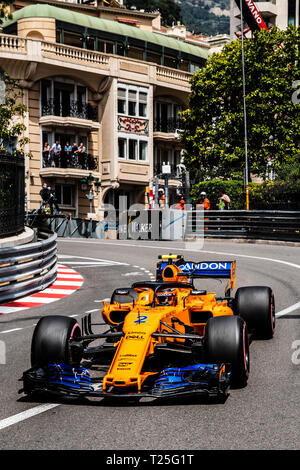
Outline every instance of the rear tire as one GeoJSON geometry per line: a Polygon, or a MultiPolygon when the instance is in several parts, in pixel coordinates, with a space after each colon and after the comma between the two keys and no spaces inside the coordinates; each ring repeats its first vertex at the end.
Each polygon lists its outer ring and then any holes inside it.
{"type": "Polygon", "coordinates": [[[255,335],[263,339],[270,339],[273,337],[275,328],[275,306],[274,295],[271,288],[266,286],[251,286],[249,287],[243,287],[238,289],[235,296],[235,310],[236,314],[243,318],[246,322],[249,330],[254,330],[255,335]]]}
{"type": "Polygon", "coordinates": [[[205,356],[207,361],[215,363],[231,363],[231,382],[233,386],[239,387],[243,387],[247,384],[250,368],[249,346],[247,328],[245,321],[241,318],[236,316],[222,316],[218,317],[210,318],[207,322],[205,330],[205,356]]]}
{"type": "Polygon", "coordinates": [[[80,353],[74,353],[69,346],[69,340],[81,336],[81,330],[79,325],[74,318],[63,316],[47,316],[40,319],[34,330],[31,347],[31,361],[32,367],[42,367],[52,362],[59,362],[71,365],[81,361],[80,353]]]}

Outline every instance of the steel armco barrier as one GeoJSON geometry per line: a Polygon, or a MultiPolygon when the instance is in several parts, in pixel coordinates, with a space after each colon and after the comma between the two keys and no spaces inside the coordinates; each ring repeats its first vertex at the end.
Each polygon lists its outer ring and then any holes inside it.
{"type": "MultiPolygon", "coordinates": [[[[252,239],[271,240],[300,242],[300,211],[268,211],[258,210],[248,211],[228,210],[220,211],[204,211],[204,237],[217,238],[226,238],[230,239],[235,238],[252,239]]],[[[197,230],[195,230],[195,212],[188,212],[186,232],[186,237],[197,237],[197,230]]]]}
{"type": "Polygon", "coordinates": [[[12,300],[43,290],[54,282],[57,276],[57,247],[56,243],[57,233],[38,232],[38,241],[36,242],[13,247],[0,249],[0,304],[12,300]]]}
{"type": "MultiPolygon", "coordinates": [[[[202,225],[197,226],[196,219],[200,214],[196,215],[196,211],[185,211],[186,220],[185,227],[185,239],[198,238],[225,238],[230,239],[237,238],[244,239],[300,242],[300,211],[293,211],[233,210],[215,211],[211,210],[203,213],[204,223],[204,231],[202,225]]],[[[127,222],[124,226],[118,226],[118,219],[115,227],[109,227],[106,221],[99,222],[82,219],[72,219],[67,216],[48,216],[41,219],[44,226],[56,233],[58,237],[69,237],[84,238],[88,237],[105,239],[105,232],[108,227],[119,231],[118,238],[132,238],[129,228],[130,222],[135,231],[136,238],[140,237],[145,239],[162,240],[164,235],[163,230],[163,217],[155,217],[154,212],[148,210],[146,219],[149,223],[146,228],[140,228],[135,217],[128,217],[127,222]]],[[[39,226],[38,220],[31,216],[29,222],[30,226],[39,226]]],[[[174,232],[171,231],[169,240],[174,240],[174,232]]]]}

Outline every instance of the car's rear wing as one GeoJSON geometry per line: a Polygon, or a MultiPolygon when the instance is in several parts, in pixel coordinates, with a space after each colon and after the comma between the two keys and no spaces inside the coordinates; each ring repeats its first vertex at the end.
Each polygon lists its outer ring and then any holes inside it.
{"type": "Polygon", "coordinates": [[[174,264],[183,272],[177,275],[188,277],[193,279],[202,278],[229,279],[225,291],[226,296],[230,291],[230,289],[235,289],[235,279],[236,261],[203,261],[197,262],[189,261],[185,261],[181,255],[162,255],[160,257],[161,261],[157,263],[156,270],[156,274],[157,280],[162,279],[162,272],[167,265],[174,264]]]}

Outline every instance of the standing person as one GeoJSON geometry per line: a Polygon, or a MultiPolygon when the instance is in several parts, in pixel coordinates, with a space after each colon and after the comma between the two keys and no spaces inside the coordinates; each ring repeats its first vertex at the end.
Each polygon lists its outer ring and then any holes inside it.
{"type": "Polygon", "coordinates": [[[185,200],[180,196],[178,196],[178,201],[176,205],[175,204],[175,209],[184,210],[185,206],[185,200]]]}
{"type": "Polygon", "coordinates": [[[64,150],[66,161],[66,163],[70,165],[72,157],[72,147],[69,142],[70,141],[67,141],[65,147],[64,145],[64,150]]]}
{"type": "Polygon", "coordinates": [[[83,169],[85,168],[85,164],[86,150],[85,145],[84,147],[83,143],[82,141],[79,145],[78,149],[75,152],[75,153],[78,157],[78,160],[81,167],[83,169]]]}
{"type": "Polygon", "coordinates": [[[210,210],[210,206],[211,207],[209,199],[208,200],[206,192],[203,191],[202,193],[201,191],[199,203],[196,206],[196,207],[203,206],[204,210],[210,210]]]}
{"type": "Polygon", "coordinates": [[[41,198],[42,198],[43,204],[47,204],[49,200],[50,196],[50,192],[48,188],[47,183],[43,183],[42,188],[39,194],[40,194],[41,198]]]}
{"type": "Polygon", "coordinates": [[[53,205],[55,208],[57,213],[60,214],[60,209],[58,205],[55,193],[55,190],[50,187],[48,187],[49,193],[49,198],[48,202],[50,207],[50,212],[52,216],[53,214],[53,205]]]}
{"type": "Polygon", "coordinates": [[[227,195],[225,193],[222,189],[220,192],[219,204],[217,204],[220,210],[229,210],[230,201],[230,197],[227,195]]]}
{"type": "Polygon", "coordinates": [[[219,210],[224,210],[225,208],[225,204],[224,200],[222,200],[221,196],[219,199],[219,203],[215,205],[217,206],[219,210]]]}
{"type": "Polygon", "coordinates": [[[72,146],[71,155],[72,157],[71,161],[71,165],[72,167],[76,167],[77,166],[76,162],[77,164],[77,154],[78,146],[76,142],[74,142],[72,146]]]}
{"type": "Polygon", "coordinates": [[[46,167],[51,166],[50,163],[50,144],[49,146],[48,142],[45,142],[43,149],[43,166],[46,167]]]}
{"type": "Polygon", "coordinates": [[[159,190],[159,207],[162,209],[166,208],[165,207],[165,198],[164,191],[161,187],[159,190]]]}
{"type": "Polygon", "coordinates": [[[55,145],[54,143],[51,149],[51,153],[52,151],[55,167],[60,167],[61,150],[61,146],[58,140],[56,140],[55,145]]]}

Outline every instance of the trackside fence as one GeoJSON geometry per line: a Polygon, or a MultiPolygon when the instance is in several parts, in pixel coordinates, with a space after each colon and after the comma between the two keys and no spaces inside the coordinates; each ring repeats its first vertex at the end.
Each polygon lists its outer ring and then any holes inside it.
{"type": "Polygon", "coordinates": [[[38,241],[9,248],[4,248],[0,249],[0,304],[12,300],[43,290],[54,282],[57,276],[57,248],[56,244],[57,234],[44,231],[37,231],[37,237],[38,241]]]}
{"type": "Polygon", "coordinates": [[[251,211],[239,210],[209,211],[202,213],[203,223],[199,223],[199,211],[192,210],[186,211],[170,211],[170,218],[166,210],[145,210],[134,216],[117,215],[114,221],[106,219],[99,221],[84,219],[73,219],[68,216],[44,216],[40,218],[30,216],[28,220],[28,226],[46,227],[56,233],[60,237],[93,238],[145,239],[154,240],[181,240],[197,238],[211,238],[269,240],[300,242],[300,211],[269,211],[255,210],[251,211]]]}
{"type": "MultiPolygon", "coordinates": [[[[223,211],[208,211],[204,213],[204,237],[217,238],[231,238],[252,239],[271,240],[300,242],[300,211],[264,211],[260,210],[248,211],[232,211],[225,210],[223,211]]],[[[195,211],[190,211],[187,216],[186,237],[197,237],[197,231],[194,231],[195,227],[195,211]]]]}

